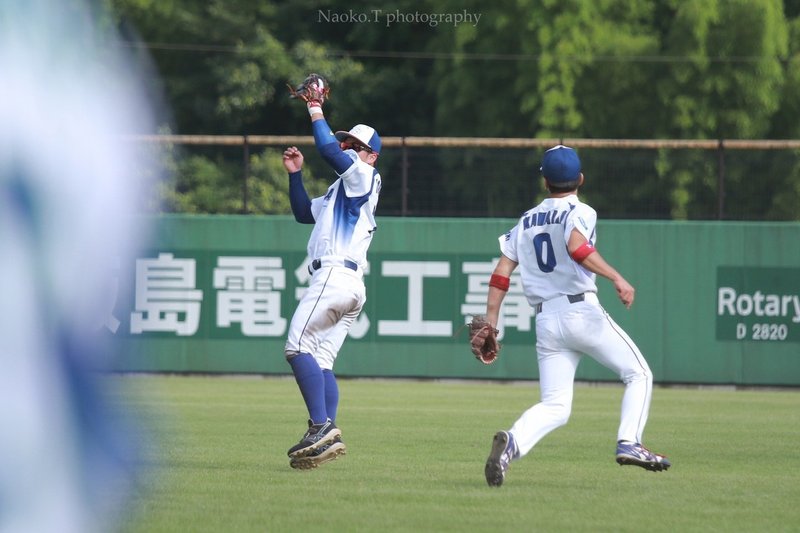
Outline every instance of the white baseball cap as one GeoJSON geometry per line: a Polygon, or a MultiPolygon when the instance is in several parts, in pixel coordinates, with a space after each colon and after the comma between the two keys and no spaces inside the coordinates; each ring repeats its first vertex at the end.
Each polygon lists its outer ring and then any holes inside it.
{"type": "Polygon", "coordinates": [[[341,142],[345,142],[349,139],[354,139],[376,153],[380,152],[382,143],[378,134],[373,127],[362,124],[358,124],[349,131],[337,131],[335,134],[336,139],[341,142]]]}

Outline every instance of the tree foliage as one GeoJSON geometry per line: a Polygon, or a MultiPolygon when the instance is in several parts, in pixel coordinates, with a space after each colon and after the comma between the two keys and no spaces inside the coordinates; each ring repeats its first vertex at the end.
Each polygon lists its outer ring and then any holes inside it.
{"type": "MultiPolygon", "coordinates": [[[[223,134],[309,134],[306,111],[286,98],[285,83],[317,71],[330,79],[335,90],[325,112],[334,129],[346,129],[359,121],[377,125],[383,135],[567,138],[639,138],[723,139],[797,138],[800,134],[800,8],[798,0],[507,0],[491,3],[474,0],[398,0],[389,8],[373,8],[335,0],[264,2],[245,0],[106,0],[118,17],[117,23],[146,43],[157,70],[170,110],[170,130],[182,133],[223,134]],[[481,19],[457,24],[388,21],[394,15],[471,13],[481,19]]],[[[676,159],[663,152],[631,155],[642,160],[643,175],[631,176],[621,158],[603,158],[603,170],[633,205],[643,206],[654,194],[669,198],[668,217],[693,218],[705,211],[717,184],[716,162],[701,154],[676,159]]],[[[165,208],[193,212],[235,211],[241,176],[225,160],[200,153],[174,164],[176,186],[165,208]]],[[[752,217],[800,219],[797,160],[764,154],[740,159],[726,169],[734,205],[753,192],[747,183],[756,171],[769,175],[754,193],[765,197],[752,217]]],[[[432,163],[444,182],[436,185],[452,196],[476,191],[459,168],[467,167],[495,178],[484,183],[489,206],[504,196],[529,194],[530,184],[510,181],[508,174],[531,176],[534,171],[498,169],[495,160],[471,152],[442,154],[432,163]]],[[[275,153],[254,154],[251,213],[288,212],[283,170],[275,153]]],[[[616,201],[600,190],[592,190],[592,200],[602,205],[616,201]]],[[[329,177],[319,174],[319,183],[309,182],[313,190],[323,189],[329,177]]],[[[637,216],[634,206],[626,216],[637,216]]]]}

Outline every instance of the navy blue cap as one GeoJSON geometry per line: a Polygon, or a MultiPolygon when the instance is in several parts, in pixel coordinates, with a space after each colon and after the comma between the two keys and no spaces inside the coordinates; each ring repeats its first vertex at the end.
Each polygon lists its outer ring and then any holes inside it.
{"type": "Polygon", "coordinates": [[[581,172],[581,162],[576,152],[572,148],[562,145],[558,145],[546,151],[540,169],[542,175],[546,178],[548,182],[555,184],[571,182],[578,180],[581,172]]]}

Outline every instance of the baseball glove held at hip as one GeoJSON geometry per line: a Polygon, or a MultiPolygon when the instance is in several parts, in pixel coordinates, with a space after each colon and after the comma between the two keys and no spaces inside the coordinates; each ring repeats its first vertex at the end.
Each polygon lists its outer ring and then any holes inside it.
{"type": "Polygon", "coordinates": [[[471,350],[477,359],[486,365],[491,364],[496,360],[499,354],[501,347],[497,339],[499,331],[486,321],[486,317],[481,315],[475,315],[469,325],[471,350]]]}

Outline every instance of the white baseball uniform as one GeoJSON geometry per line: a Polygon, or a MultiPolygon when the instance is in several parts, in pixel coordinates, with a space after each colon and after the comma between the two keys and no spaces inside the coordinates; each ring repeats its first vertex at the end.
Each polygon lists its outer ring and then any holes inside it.
{"type": "Polygon", "coordinates": [[[524,293],[536,312],[536,334],[541,396],[540,402],[523,413],[510,430],[517,444],[521,456],[527,454],[540,439],[556,428],[566,424],[571,412],[575,372],[584,353],[618,374],[625,385],[618,439],[640,443],[648,415],[652,389],[652,374],[647,363],[636,345],[599,304],[594,275],[571,258],[567,246],[572,230],[576,229],[592,243],[596,242],[596,211],[573,195],[560,198],[548,198],[522,216],[517,225],[499,239],[501,253],[519,265],[524,293]]]}
{"type": "Polygon", "coordinates": [[[367,264],[367,252],[376,228],[374,214],[377,207],[381,186],[381,178],[377,170],[360,159],[353,149],[342,152],[353,162],[328,189],[326,195],[311,200],[311,209],[315,223],[307,248],[311,262],[309,269],[313,274],[309,286],[298,305],[292,319],[285,349],[286,354],[303,353],[312,354],[322,369],[331,369],[347,334],[366,301],[366,292],[363,280],[363,271],[367,264]]]}

